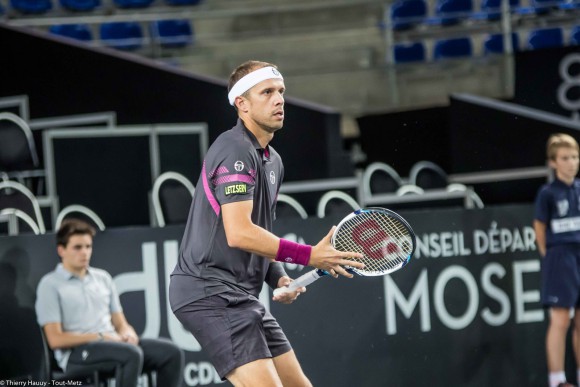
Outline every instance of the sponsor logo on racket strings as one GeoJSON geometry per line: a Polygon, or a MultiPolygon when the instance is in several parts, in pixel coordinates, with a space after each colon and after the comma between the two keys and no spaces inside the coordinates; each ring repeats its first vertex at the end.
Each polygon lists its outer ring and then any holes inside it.
{"type": "Polygon", "coordinates": [[[409,252],[411,244],[410,238],[408,236],[400,238],[394,238],[384,231],[378,223],[372,219],[368,219],[352,229],[351,234],[353,241],[359,246],[366,257],[377,259],[391,259],[399,257],[402,252],[409,252]]]}

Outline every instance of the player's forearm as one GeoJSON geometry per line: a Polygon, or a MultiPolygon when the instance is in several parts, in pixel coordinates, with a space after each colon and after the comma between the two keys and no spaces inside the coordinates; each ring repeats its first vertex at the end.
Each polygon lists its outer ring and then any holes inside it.
{"type": "Polygon", "coordinates": [[[252,219],[253,201],[249,200],[222,205],[222,218],[228,245],[233,248],[237,248],[252,253],[259,255],[271,260],[282,259],[286,262],[299,263],[297,264],[306,265],[310,258],[310,246],[295,243],[281,239],[276,236],[264,228],[254,223],[252,219]]]}
{"type": "Polygon", "coordinates": [[[259,255],[274,261],[279,247],[279,238],[270,232],[254,224],[250,224],[239,228],[227,234],[228,245],[233,248],[237,248],[255,254],[259,255]]]}

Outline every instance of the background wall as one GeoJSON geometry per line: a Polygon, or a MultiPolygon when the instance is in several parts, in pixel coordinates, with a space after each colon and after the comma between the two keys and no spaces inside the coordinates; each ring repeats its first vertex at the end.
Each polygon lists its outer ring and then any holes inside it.
{"type": "MultiPolygon", "coordinates": [[[[36,118],[105,111],[116,111],[119,125],[138,124],[196,122],[208,122],[210,142],[224,131],[234,126],[237,116],[234,110],[228,103],[226,85],[223,81],[193,75],[170,67],[153,65],[151,61],[147,61],[115,51],[98,48],[92,49],[48,37],[39,33],[26,32],[0,24],[0,48],[3,54],[2,72],[7,75],[0,89],[0,96],[29,95],[31,110],[31,118],[36,118]]],[[[353,171],[346,154],[342,149],[338,113],[330,109],[290,99],[286,102],[286,116],[284,129],[278,134],[272,144],[284,156],[287,163],[294,165],[285,173],[288,180],[352,175],[353,171]],[[316,164],[302,155],[317,155],[316,164]]]]}
{"type": "Polygon", "coordinates": [[[400,176],[408,176],[409,171],[413,164],[420,160],[429,160],[435,162],[447,171],[453,171],[453,165],[451,157],[450,138],[449,107],[434,107],[430,108],[399,112],[369,115],[358,117],[357,121],[360,129],[360,143],[368,158],[367,163],[378,161],[386,162],[399,172],[400,176]]]}

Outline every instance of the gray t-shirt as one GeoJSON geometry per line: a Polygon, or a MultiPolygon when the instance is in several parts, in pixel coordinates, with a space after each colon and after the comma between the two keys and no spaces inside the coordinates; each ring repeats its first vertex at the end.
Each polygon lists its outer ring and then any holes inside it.
{"type": "MultiPolygon", "coordinates": [[[[45,275],[38,284],[35,308],[39,325],[43,326],[49,323],[61,323],[63,332],[90,333],[110,333],[115,332],[111,319],[111,314],[122,311],[118,294],[112,278],[105,270],[90,267],[82,280],[65,269],[62,264],[58,264],[55,270],[45,275]]],[[[70,355],[71,349],[55,350],[55,357],[60,367],[64,370],[70,355]]]]}
{"type": "Polygon", "coordinates": [[[275,212],[276,200],[284,172],[282,161],[277,152],[271,147],[262,148],[253,134],[238,120],[237,125],[219,136],[208,150],[197,185],[181,245],[178,262],[172,274],[169,295],[171,306],[174,311],[191,302],[232,289],[258,296],[265,280],[271,287],[276,287],[278,279],[286,274],[281,264],[248,252],[228,246],[221,214],[221,205],[238,201],[253,200],[252,223],[271,231],[275,212]]]}

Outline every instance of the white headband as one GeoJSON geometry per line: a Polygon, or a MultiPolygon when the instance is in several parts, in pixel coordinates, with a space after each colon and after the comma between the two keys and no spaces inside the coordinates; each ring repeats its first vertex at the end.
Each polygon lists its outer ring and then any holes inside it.
{"type": "Polygon", "coordinates": [[[236,97],[241,95],[257,84],[265,80],[274,78],[283,79],[283,78],[279,71],[273,67],[270,66],[261,68],[246,75],[236,82],[228,94],[229,103],[233,106],[236,97]]]}

